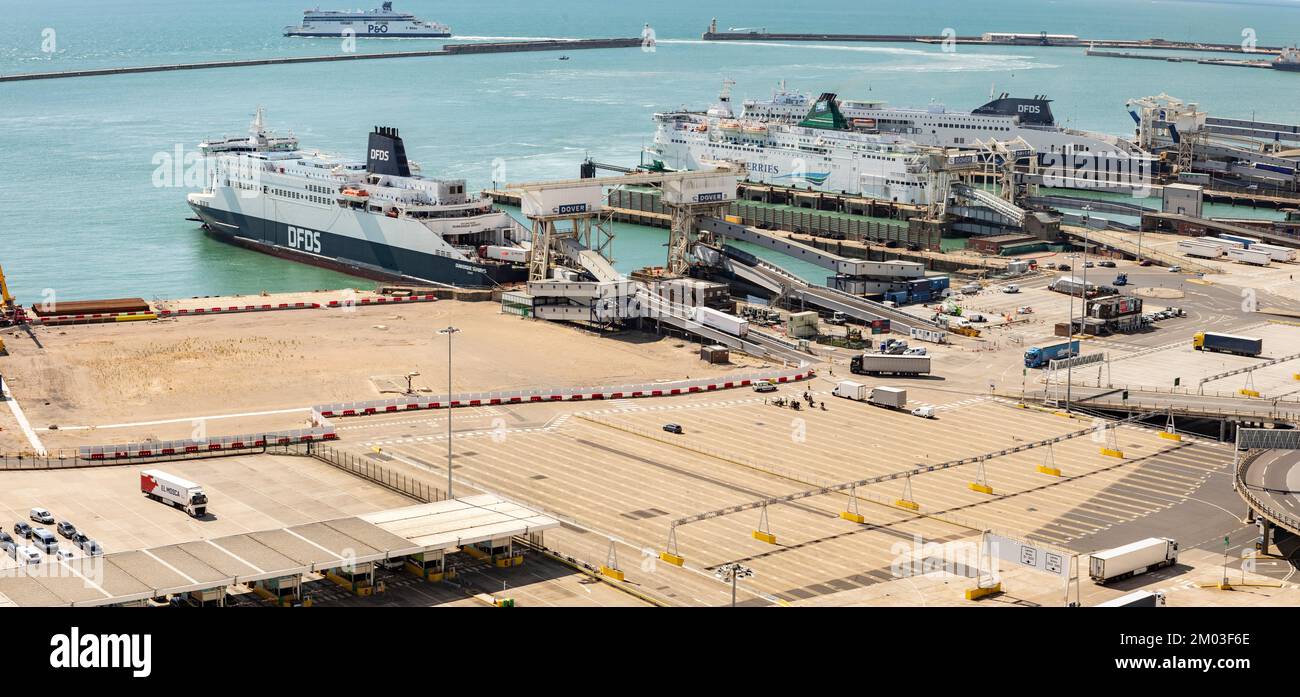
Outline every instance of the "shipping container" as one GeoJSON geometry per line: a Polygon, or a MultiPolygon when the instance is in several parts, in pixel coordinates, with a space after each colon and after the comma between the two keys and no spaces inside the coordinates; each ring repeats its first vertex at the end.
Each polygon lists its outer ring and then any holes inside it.
{"type": "Polygon", "coordinates": [[[1225,253],[1224,247],[1218,245],[1202,243],[1196,240],[1183,240],[1178,243],[1177,252],[1189,256],[1201,258],[1217,259],[1225,253]]]}

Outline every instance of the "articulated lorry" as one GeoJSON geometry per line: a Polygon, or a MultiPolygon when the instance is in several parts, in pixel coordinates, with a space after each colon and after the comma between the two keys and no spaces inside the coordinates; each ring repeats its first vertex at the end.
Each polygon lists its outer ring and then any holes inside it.
{"type": "Polygon", "coordinates": [[[1194,350],[1230,353],[1252,357],[1259,356],[1262,352],[1262,339],[1249,337],[1207,332],[1197,332],[1193,338],[1193,346],[1194,350]]]}
{"type": "Polygon", "coordinates": [[[931,370],[931,358],[927,355],[898,355],[876,354],[861,354],[852,358],[850,362],[850,371],[855,374],[877,375],[882,374],[905,375],[922,375],[929,374],[931,370]]]}
{"type": "Polygon", "coordinates": [[[1177,564],[1179,546],[1175,540],[1167,538],[1148,538],[1130,544],[1092,554],[1089,563],[1089,573],[1094,582],[1101,584],[1141,574],[1156,569],[1177,564]]]}
{"type": "Polygon", "coordinates": [[[205,516],[208,500],[201,486],[195,483],[155,469],[140,471],[140,481],[141,491],[152,499],[170,504],[185,511],[193,517],[201,517],[205,516]]]}
{"type": "Polygon", "coordinates": [[[1164,607],[1166,603],[1166,597],[1163,593],[1140,590],[1098,604],[1094,607],[1164,607]]]}
{"type": "Polygon", "coordinates": [[[1047,365],[1053,360],[1068,358],[1079,355],[1080,347],[1080,341],[1074,340],[1045,346],[1028,348],[1024,354],[1024,367],[1029,368],[1039,368],[1047,365]]]}

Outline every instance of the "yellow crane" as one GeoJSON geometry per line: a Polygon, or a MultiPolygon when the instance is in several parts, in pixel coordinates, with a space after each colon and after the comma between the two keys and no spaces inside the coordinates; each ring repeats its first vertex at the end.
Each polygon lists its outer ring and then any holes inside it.
{"type": "MultiPolygon", "coordinates": [[[[19,310],[15,304],[13,296],[10,294],[2,267],[0,267],[0,326],[7,326],[18,321],[19,310]]],[[[0,355],[8,355],[3,339],[0,339],[0,355]]]]}

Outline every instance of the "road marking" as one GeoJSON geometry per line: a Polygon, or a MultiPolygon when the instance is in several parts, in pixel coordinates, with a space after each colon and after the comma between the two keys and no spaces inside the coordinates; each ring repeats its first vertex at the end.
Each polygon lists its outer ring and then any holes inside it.
{"type": "MultiPolygon", "coordinates": [[[[234,418],[262,416],[310,411],[308,407],[232,414],[203,416],[150,421],[90,426],[60,426],[58,430],[113,429],[187,422],[193,422],[234,418]]],[[[47,427],[36,430],[48,431],[47,427]]]]}
{"type": "Polygon", "coordinates": [[[45,456],[46,450],[39,438],[33,430],[30,425],[17,401],[13,396],[6,382],[0,377],[0,393],[4,398],[16,420],[26,436],[30,444],[38,455],[45,456]]]}

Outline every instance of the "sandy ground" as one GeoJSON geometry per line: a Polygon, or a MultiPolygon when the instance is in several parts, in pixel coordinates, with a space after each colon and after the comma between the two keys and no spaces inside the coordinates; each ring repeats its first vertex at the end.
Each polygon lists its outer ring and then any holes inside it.
{"type": "MultiPolygon", "coordinates": [[[[434,331],[450,324],[463,330],[454,336],[454,387],[455,391],[502,390],[552,386],[609,385],[678,379],[756,369],[762,364],[740,357],[729,366],[709,366],[699,361],[697,344],[638,332],[599,336],[566,326],[501,314],[497,303],[442,301],[392,306],[248,313],[130,323],[35,328],[37,345],[25,333],[5,332],[11,355],[2,359],[5,378],[35,428],[60,427],[40,434],[48,448],[155,438],[190,438],[201,417],[295,409],[321,403],[375,399],[405,391],[405,374],[418,371],[412,387],[419,392],[444,391],[447,372],[446,340],[434,331]],[[119,426],[165,420],[173,423],[119,426]]],[[[302,425],[307,414],[295,412],[206,422],[211,436],[302,425]]],[[[0,415],[0,450],[26,449],[26,440],[0,415]]],[[[329,301],[335,294],[294,294],[288,301],[329,301]]],[[[214,299],[211,305],[246,304],[245,299],[214,299]]]]}

